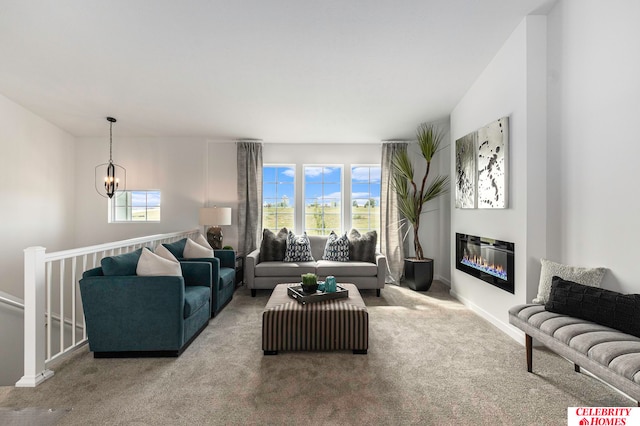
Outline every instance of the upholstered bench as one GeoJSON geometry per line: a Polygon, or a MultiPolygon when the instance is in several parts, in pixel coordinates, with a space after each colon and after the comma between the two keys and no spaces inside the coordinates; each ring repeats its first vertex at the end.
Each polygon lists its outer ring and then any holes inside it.
{"type": "Polygon", "coordinates": [[[535,304],[513,306],[509,311],[509,322],[526,333],[526,355],[528,372],[532,372],[532,337],[553,351],[574,363],[575,372],[579,372],[581,366],[597,377],[625,393],[636,401],[640,401],[640,338],[600,324],[566,315],[547,311],[545,305],[535,304]]]}
{"type": "Polygon", "coordinates": [[[355,284],[339,284],[350,292],[347,298],[310,303],[303,305],[287,295],[287,288],[296,284],[280,284],[276,286],[263,312],[262,329],[262,348],[265,355],[274,355],[281,351],[314,351],[337,350],[352,350],[354,354],[366,354],[368,349],[368,312],[355,284]]]}

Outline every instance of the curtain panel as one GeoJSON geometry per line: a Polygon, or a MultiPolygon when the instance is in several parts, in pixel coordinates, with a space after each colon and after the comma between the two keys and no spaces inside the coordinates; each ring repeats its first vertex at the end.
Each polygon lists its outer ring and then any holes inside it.
{"type": "Polygon", "coordinates": [[[381,192],[380,211],[381,217],[380,250],[386,256],[388,268],[386,282],[399,284],[403,273],[404,263],[404,244],[402,230],[402,217],[398,209],[398,205],[397,194],[393,187],[393,176],[392,160],[396,153],[403,150],[406,151],[408,144],[405,142],[385,142],[382,146],[381,173],[381,192]]]}
{"type": "Polygon", "coordinates": [[[262,199],[263,147],[261,142],[249,141],[237,141],[237,182],[238,204],[238,232],[239,252],[243,257],[258,248],[258,244],[261,232],[262,220],[262,199]]]}

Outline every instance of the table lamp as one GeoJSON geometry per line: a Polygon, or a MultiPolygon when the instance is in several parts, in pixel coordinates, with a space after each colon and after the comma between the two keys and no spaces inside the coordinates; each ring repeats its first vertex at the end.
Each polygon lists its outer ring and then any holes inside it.
{"type": "Polygon", "coordinates": [[[231,215],[232,209],[228,207],[207,207],[205,208],[200,208],[199,213],[199,224],[205,226],[210,226],[206,233],[207,240],[213,249],[222,249],[223,245],[223,234],[220,226],[226,226],[231,225],[231,215]]]}

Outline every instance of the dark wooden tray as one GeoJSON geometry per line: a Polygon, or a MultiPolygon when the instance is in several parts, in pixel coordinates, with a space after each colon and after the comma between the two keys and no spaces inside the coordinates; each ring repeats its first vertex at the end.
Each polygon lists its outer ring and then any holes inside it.
{"type": "Polygon", "coordinates": [[[336,292],[326,292],[318,291],[314,294],[307,294],[302,291],[302,287],[303,286],[299,285],[288,287],[287,292],[288,296],[296,300],[303,305],[309,303],[321,302],[321,301],[337,299],[344,298],[348,298],[348,290],[338,284],[336,287],[337,288],[336,292]]]}

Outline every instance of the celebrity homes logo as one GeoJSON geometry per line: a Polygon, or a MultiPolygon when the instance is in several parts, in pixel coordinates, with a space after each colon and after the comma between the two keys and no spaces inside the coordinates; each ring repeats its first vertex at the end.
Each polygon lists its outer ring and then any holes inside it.
{"type": "Polygon", "coordinates": [[[640,425],[640,408],[636,407],[568,407],[568,426],[623,426],[640,425]]]}

